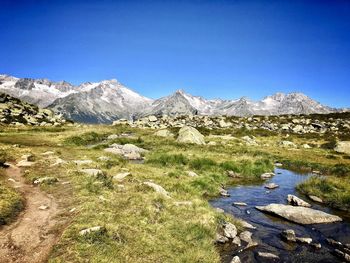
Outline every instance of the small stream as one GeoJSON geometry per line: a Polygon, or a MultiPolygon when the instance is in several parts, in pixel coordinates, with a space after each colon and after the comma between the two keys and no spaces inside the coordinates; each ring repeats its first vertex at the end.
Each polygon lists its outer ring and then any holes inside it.
{"type": "Polygon", "coordinates": [[[226,263],[230,261],[234,255],[238,255],[242,262],[262,262],[256,255],[257,251],[274,253],[280,257],[280,262],[320,262],[324,263],[343,262],[331,252],[335,249],[326,242],[325,238],[332,238],[345,244],[350,243],[350,214],[348,213],[326,207],[321,204],[313,202],[305,196],[296,191],[296,185],[307,179],[310,175],[305,175],[282,169],[276,169],[274,177],[261,184],[253,185],[245,185],[234,187],[229,189],[230,197],[214,199],[210,202],[212,206],[223,209],[227,213],[231,214],[248,222],[258,228],[254,230],[248,230],[253,233],[253,237],[260,245],[240,253],[233,251],[233,247],[229,245],[222,246],[222,262],[226,263]],[[343,220],[342,222],[327,224],[301,225],[289,222],[285,220],[256,210],[254,206],[267,205],[273,203],[288,204],[286,199],[288,194],[292,194],[297,196],[310,203],[313,209],[316,209],[340,216],[343,220]],[[297,236],[306,237],[311,237],[314,242],[321,243],[322,249],[316,249],[311,246],[297,243],[284,242],[280,237],[280,233],[287,229],[293,229],[297,236]],[[278,184],[279,188],[267,191],[264,185],[271,182],[278,184]],[[231,204],[234,202],[245,202],[248,206],[235,206],[231,204]]]}

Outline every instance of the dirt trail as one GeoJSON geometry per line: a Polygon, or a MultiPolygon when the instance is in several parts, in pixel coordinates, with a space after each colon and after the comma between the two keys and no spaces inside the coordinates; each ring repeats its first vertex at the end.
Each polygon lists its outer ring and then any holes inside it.
{"type": "Polygon", "coordinates": [[[43,192],[37,187],[27,184],[21,174],[20,168],[11,165],[6,171],[8,178],[12,178],[15,182],[11,180],[11,184],[21,192],[25,200],[25,208],[13,223],[0,229],[0,262],[3,263],[17,262],[34,263],[46,262],[48,255],[56,241],[57,237],[57,231],[51,231],[58,221],[54,218],[58,213],[58,206],[53,197],[43,192]],[[40,206],[48,206],[48,209],[39,209],[40,206]]]}

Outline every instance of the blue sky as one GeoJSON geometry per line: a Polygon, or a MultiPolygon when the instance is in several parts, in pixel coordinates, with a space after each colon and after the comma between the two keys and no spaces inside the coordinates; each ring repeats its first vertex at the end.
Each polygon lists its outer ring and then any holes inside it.
{"type": "Polygon", "coordinates": [[[221,0],[211,1],[145,1],[80,1],[0,0],[0,72],[20,77],[45,78],[53,80],[64,80],[77,84],[84,82],[115,78],[134,90],[146,96],[155,98],[166,95],[178,89],[184,89],[190,93],[208,98],[235,98],[246,96],[257,99],[276,92],[302,92],[328,105],[340,107],[350,107],[350,1],[343,0],[319,1],[314,0],[300,1],[225,1],[221,0]]]}

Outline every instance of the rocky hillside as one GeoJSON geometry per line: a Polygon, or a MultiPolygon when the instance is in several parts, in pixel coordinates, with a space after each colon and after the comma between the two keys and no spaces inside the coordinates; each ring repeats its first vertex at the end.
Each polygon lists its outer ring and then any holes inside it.
{"type": "Polygon", "coordinates": [[[350,136],[350,113],[334,113],[330,114],[325,114],[303,115],[297,116],[293,115],[271,116],[238,117],[222,116],[211,116],[190,115],[176,116],[171,116],[165,115],[158,117],[154,116],[154,115],[141,118],[135,121],[122,120],[114,121],[114,125],[124,124],[133,127],[157,129],[188,126],[212,129],[238,129],[255,130],[260,129],[275,132],[280,132],[300,134],[316,133],[321,134],[325,134],[329,132],[336,135],[345,135],[350,136]]]}
{"type": "Polygon", "coordinates": [[[254,101],[244,97],[239,99],[231,100],[213,99],[209,100],[202,97],[190,95],[182,90],[178,90],[173,94],[159,99],[153,100],[143,96],[129,89],[116,80],[107,80],[100,82],[92,83],[88,82],[75,86],[64,81],[58,82],[53,82],[46,79],[32,79],[26,78],[22,79],[5,75],[0,75],[0,91],[30,103],[36,104],[41,107],[48,107],[70,119],[80,122],[97,123],[110,123],[115,120],[123,118],[131,120],[150,115],[160,116],[165,115],[199,115],[218,116],[222,115],[235,116],[272,115],[297,114],[327,113],[341,111],[339,110],[325,106],[301,93],[292,93],[288,94],[278,93],[274,95],[266,97],[260,101],[254,101]]]}
{"type": "Polygon", "coordinates": [[[60,116],[54,114],[51,110],[47,109],[41,109],[37,106],[22,101],[9,95],[0,92],[0,124],[5,124],[17,126],[27,125],[38,126],[57,126],[65,123],[67,121],[60,116]]]}

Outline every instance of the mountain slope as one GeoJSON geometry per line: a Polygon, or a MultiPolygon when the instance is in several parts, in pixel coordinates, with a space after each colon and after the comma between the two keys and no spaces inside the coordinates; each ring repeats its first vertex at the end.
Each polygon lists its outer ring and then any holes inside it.
{"type": "Polygon", "coordinates": [[[65,82],[52,82],[46,79],[36,79],[25,78],[21,79],[13,77],[6,75],[0,75],[0,92],[8,94],[14,97],[22,100],[39,106],[40,107],[46,107],[53,103],[53,101],[59,98],[63,97],[78,91],[76,91],[74,86],[69,83],[65,82]]]}
{"type": "Polygon", "coordinates": [[[149,106],[152,100],[142,96],[131,90],[125,87],[116,80],[110,80],[108,81],[103,81],[100,83],[87,83],[83,84],[77,88],[80,92],[71,94],[63,98],[60,98],[54,101],[50,106],[54,111],[61,113],[67,118],[78,121],[92,123],[107,123],[117,119],[123,118],[130,119],[149,106]]]}
{"type": "Polygon", "coordinates": [[[144,97],[124,86],[116,80],[110,80],[94,83],[87,82],[80,85],[76,86],[64,81],[58,82],[53,82],[46,79],[32,79],[26,78],[22,79],[13,77],[6,75],[0,75],[0,91],[30,103],[36,104],[41,107],[47,107],[51,108],[57,112],[62,113],[66,118],[81,122],[98,123],[108,123],[121,118],[132,119],[148,115],[186,115],[190,114],[209,115],[245,116],[256,115],[306,114],[317,113],[327,113],[337,111],[341,111],[323,105],[316,101],[301,93],[291,93],[287,94],[281,93],[266,97],[260,101],[253,101],[245,97],[234,100],[226,100],[218,99],[208,100],[202,97],[190,95],[182,90],[178,90],[174,94],[155,100],[144,97]]]}

